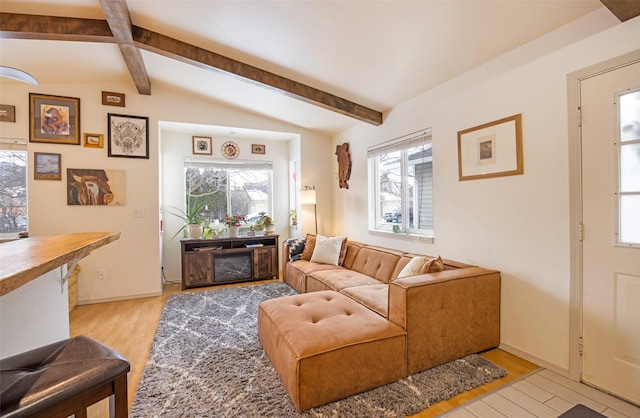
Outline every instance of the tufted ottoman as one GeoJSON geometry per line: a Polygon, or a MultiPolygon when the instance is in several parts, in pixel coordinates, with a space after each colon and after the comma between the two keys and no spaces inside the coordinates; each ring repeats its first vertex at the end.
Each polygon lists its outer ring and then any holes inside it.
{"type": "Polygon", "coordinates": [[[259,339],[298,411],[302,411],[395,381],[406,376],[406,336],[405,331],[378,314],[368,309],[346,296],[334,291],[327,290],[277,298],[261,302],[258,308],[258,333],[259,339]]]}

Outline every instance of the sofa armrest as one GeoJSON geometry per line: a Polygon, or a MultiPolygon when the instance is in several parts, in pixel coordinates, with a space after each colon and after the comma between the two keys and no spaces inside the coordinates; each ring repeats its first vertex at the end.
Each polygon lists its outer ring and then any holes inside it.
{"type": "Polygon", "coordinates": [[[458,358],[498,346],[500,341],[500,275],[498,271],[475,267],[469,267],[397,279],[389,283],[389,319],[407,331],[408,362],[409,374],[458,358]]]}

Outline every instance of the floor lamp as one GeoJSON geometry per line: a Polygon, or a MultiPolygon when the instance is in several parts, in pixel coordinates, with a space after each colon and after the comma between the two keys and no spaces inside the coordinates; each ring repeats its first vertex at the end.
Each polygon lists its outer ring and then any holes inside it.
{"type": "Polygon", "coordinates": [[[318,231],[317,220],[316,192],[315,188],[309,186],[305,186],[305,190],[300,190],[300,201],[301,205],[313,205],[314,207],[315,231],[317,236],[318,231]]]}

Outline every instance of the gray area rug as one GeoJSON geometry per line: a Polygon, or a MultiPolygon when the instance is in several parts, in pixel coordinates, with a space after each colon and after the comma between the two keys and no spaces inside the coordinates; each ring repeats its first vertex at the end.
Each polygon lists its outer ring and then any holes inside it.
{"type": "Polygon", "coordinates": [[[170,296],[163,311],[152,347],[149,359],[135,394],[130,417],[242,417],[402,417],[416,413],[437,402],[505,375],[505,371],[478,355],[473,355],[421,372],[385,386],[310,410],[301,414],[297,412],[257,338],[257,306],[260,301],[297,293],[285,283],[276,282],[265,284],[201,291],[170,296]]]}

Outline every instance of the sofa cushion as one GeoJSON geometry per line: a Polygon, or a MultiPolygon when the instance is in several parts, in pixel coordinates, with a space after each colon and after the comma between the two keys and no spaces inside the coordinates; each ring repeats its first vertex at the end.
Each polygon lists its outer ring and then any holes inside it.
{"type": "Polygon", "coordinates": [[[376,247],[368,246],[360,249],[350,269],[376,279],[387,284],[391,279],[392,275],[399,260],[404,253],[396,251],[383,249],[376,247]]]}
{"type": "Polygon", "coordinates": [[[383,316],[383,317],[388,318],[388,295],[389,285],[385,284],[375,284],[373,285],[366,285],[346,288],[340,291],[341,293],[348,296],[359,303],[383,316]]]}
{"type": "Polygon", "coordinates": [[[427,261],[427,257],[423,256],[417,256],[412,258],[409,262],[400,272],[397,276],[397,278],[407,277],[416,275],[420,274],[421,270],[427,261]]]}
{"type": "Polygon", "coordinates": [[[294,261],[302,259],[302,254],[305,246],[306,238],[289,238],[284,242],[289,248],[289,261],[294,261]]]}
{"type": "MultiPolygon", "coordinates": [[[[317,236],[313,234],[307,234],[305,245],[300,259],[310,261],[313,255],[315,249],[317,236]]],[[[339,259],[338,261],[338,265],[342,266],[347,256],[348,245],[348,241],[347,237],[342,237],[342,242],[339,259]]]]}
{"type": "Polygon", "coordinates": [[[310,261],[318,263],[335,265],[335,266],[339,265],[339,261],[341,252],[342,245],[344,241],[344,237],[329,237],[318,235],[316,239],[314,251],[310,261]]]}
{"type": "Polygon", "coordinates": [[[338,270],[327,269],[313,272],[307,277],[307,291],[311,291],[320,290],[328,288],[338,291],[348,287],[368,285],[376,284],[380,284],[380,281],[361,273],[351,270],[342,268],[338,270]],[[312,282],[317,281],[325,286],[317,286],[312,282]]]}
{"type": "Polygon", "coordinates": [[[438,272],[445,270],[445,267],[443,261],[439,255],[437,258],[433,258],[425,262],[420,271],[420,274],[424,274],[438,272]]]}

